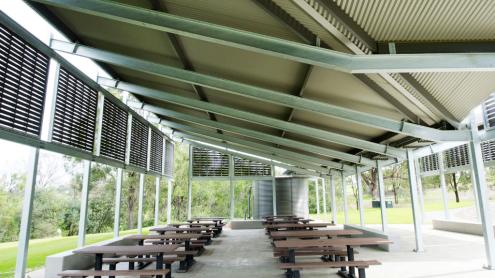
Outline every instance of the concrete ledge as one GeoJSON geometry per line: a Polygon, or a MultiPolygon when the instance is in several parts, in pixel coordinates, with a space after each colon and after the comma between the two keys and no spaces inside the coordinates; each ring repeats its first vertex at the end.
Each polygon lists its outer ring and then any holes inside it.
{"type": "MultiPolygon", "coordinates": [[[[57,274],[64,270],[83,270],[92,268],[94,265],[94,256],[88,255],[78,254],[74,254],[72,250],[67,251],[49,256],[46,257],[45,266],[45,278],[58,278],[57,274]]],[[[134,245],[137,243],[134,241],[128,240],[120,238],[96,243],[93,245],[134,245]]]]}
{"type": "Polygon", "coordinates": [[[263,229],[262,220],[233,220],[229,222],[231,229],[263,229]]]}
{"type": "Polygon", "coordinates": [[[380,230],[364,227],[358,225],[354,225],[349,224],[345,225],[344,224],[344,229],[350,229],[359,230],[363,232],[363,234],[361,235],[354,235],[351,237],[375,237],[387,239],[393,241],[393,244],[386,244],[376,245],[377,248],[388,252],[393,251],[397,251],[400,249],[399,246],[399,241],[400,237],[398,236],[394,236],[385,233],[380,230]]]}
{"type": "MultiPolygon", "coordinates": [[[[460,233],[478,235],[483,236],[482,226],[481,223],[472,222],[466,221],[456,220],[432,219],[433,229],[460,233]]],[[[495,226],[494,229],[495,231],[495,226]]]]}

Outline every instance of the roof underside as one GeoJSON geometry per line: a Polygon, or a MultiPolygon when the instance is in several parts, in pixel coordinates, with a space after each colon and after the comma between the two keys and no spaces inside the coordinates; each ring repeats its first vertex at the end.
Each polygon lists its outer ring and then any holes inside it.
{"type": "MultiPolygon", "coordinates": [[[[291,1],[283,0],[170,0],[162,1],[127,0],[119,2],[149,9],[159,6],[172,14],[301,43],[309,42],[294,29],[296,25],[321,40],[321,46],[348,53],[371,53],[369,49],[350,33],[343,32],[349,41],[355,43],[356,47],[351,47],[328,30],[328,24],[343,29],[321,3],[330,2],[337,5],[352,22],[376,42],[475,41],[494,41],[495,19],[492,15],[495,8],[495,1],[452,1],[448,0],[432,1],[385,0],[381,6],[372,1],[348,0],[295,0],[291,1]],[[292,25],[287,22],[287,15],[291,19],[292,25]]],[[[414,114],[414,119],[355,75],[296,62],[272,56],[176,35],[184,53],[196,71],[202,73],[295,95],[302,93],[303,97],[397,120],[406,120],[431,126],[447,120],[434,107],[440,106],[458,122],[462,121],[474,107],[480,104],[495,88],[495,72],[415,73],[411,75],[425,91],[419,92],[399,75],[368,74],[368,78],[372,80],[390,96],[414,114]]],[[[168,35],[159,31],[69,10],[47,6],[36,5],[51,12],[55,18],[47,18],[53,22],[62,22],[77,38],[79,43],[93,47],[175,67],[184,67],[168,35]]],[[[283,106],[234,95],[208,88],[202,88],[209,102],[255,113],[286,121],[290,118],[291,122],[352,136],[361,139],[392,144],[405,136],[384,136],[385,131],[306,111],[296,110],[283,106]]],[[[198,95],[190,84],[137,71],[132,69],[109,65],[119,80],[165,91],[182,96],[198,99],[198,95]]],[[[283,135],[287,138],[339,151],[357,153],[355,149],[313,138],[309,134],[305,135],[288,132],[283,135]]],[[[278,136],[282,135],[282,130],[216,114],[217,121],[255,130],[278,136]]],[[[143,102],[208,119],[207,113],[173,104],[142,97],[143,102]]],[[[271,146],[276,145],[229,132],[225,135],[237,137],[271,146]]],[[[162,118],[191,126],[195,124],[173,118],[162,118]]],[[[313,155],[284,146],[276,146],[283,149],[313,155]]]]}

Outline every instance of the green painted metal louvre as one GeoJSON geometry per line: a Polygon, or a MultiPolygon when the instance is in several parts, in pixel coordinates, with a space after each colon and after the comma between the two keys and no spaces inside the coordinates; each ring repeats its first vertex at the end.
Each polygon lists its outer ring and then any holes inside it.
{"type": "Polygon", "coordinates": [[[153,130],[151,134],[150,159],[150,171],[153,171],[157,173],[161,173],[162,171],[163,148],[163,138],[161,135],[154,131],[153,130]]]}
{"type": "Polygon", "coordinates": [[[173,176],[174,170],[174,144],[171,142],[167,140],[166,142],[165,151],[165,164],[164,175],[171,177],[173,176]]]}
{"type": "Polygon", "coordinates": [[[96,121],[96,117],[98,93],[93,89],[78,78],[70,73],[62,67],[60,67],[58,82],[52,138],[53,141],[69,145],[89,152],[93,152],[96,121]]]}
{"type": "Polygon", "coordinates": [[[39,137],[41,132],[41,127],[48,73],[49,63],[49,58],[30,45],[4,26],[0,24],[0,126],[19,132],[39,137]]]}
{"type": "Polygon", "coordinates": [[[247,159],[236,157],[234,157],[234,176],[271,176],[271,166],[266,164],[261,163],[256,161],[252,161],[247,159]]]}
{"type": "Polygon", "coordinates": [[[103,111],[102,128],[100,148],[100,155],[123,162],[125,161],[127,139],[127,135],[128,113],[123,109],[119,107],[111,101],[105,98],[104,102],[103,111]]]}
{"type": "Polygon", "coordinates": [[[130,153],[129,164],[146,169],[147,167],[147,160],[149,128],[146,124],[135,118],[132,118],[131,138],[130,147],[130,153]]]}
{"type": "Polygon", "coordinates": [[[193,155],[192,153],[193,165],[192,174],[197,177],[208,176],[229,176],[229,155],[221,153],[216,151],[203,148],[193,147],[193,155]]]}

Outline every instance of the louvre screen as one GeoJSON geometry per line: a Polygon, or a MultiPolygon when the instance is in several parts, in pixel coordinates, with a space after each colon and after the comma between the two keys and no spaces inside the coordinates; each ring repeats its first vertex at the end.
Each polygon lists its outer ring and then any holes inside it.
{"type": "Polygon", "coordinates": [[[128,114],[125,110],[119,107],[111,101],[105,98],[104,102],[100,149],[100,155],[123,162],[125,161],[127,137],[128,114]]]}
{"type": "Polygon", "coordinates": [[[201,148],[193,147],[192,162],[192,174],[199,177],[204,176],[229,176],[229,155],[225,154],[212,150],[201,148]]]}
{"type": "Polygon", "coordinates": [[[170,143],[167,139],[166,143],[165,156],[165,175],[171,177],[173,176],[174,168],[174,145],[171,141],[170,143]]]}
{"type": "Polygon", "coordinates": [[[467,165],[469,164],[468,146],[466,144],[448,150],[444,152],[445,162],[445,167],[448,168],[452,168],[467,165]]]}
{"type": "Polygon", "coordinates": [[[30,45],[2,25],[0,25],[0,126],[8,128],[31,135],[40,137],[44,102],[47,82],[49,63],[49,58],[35,49],[30,45]]]}
{"type": "Polygon", "coordinates": [[[269,165],[254,161],[242,158],[234,157],[234,175],[237,176],[271,176],[271,166],[269,165]]]}
{"type": "Polygon", "coordinates": [[[482,151],[483,159],[485,162],[494,161],[495,159],[495,140],[491,140],[493,141],[488,141],[481,143],[481,147],[482,151]]]}
{"type": "Polygon", "coordinates": [[[61,67],[59,73],[55,110],[52,141],[65,144],[87,151],[93,151],[93,147],[95,131],[98,93],[76,77],[61,67]]]}
{"type": "Polygon", "coordinates": [[[428,156],[422,157],[420,159],[420,164],[421,172],[426,172],[439,170],[438,159],[438,154],[433,154],[428,156]]]}
{"type": "Polygon", "coordinates": [[[162,170],[163,152],[163,138],[161,135],[154,131],[152,131],[151,135],[151,140],[150,161],[150,170],[154,172],[159,173],[161,174],[162,170]]]}
{"type": "Polygon", "coordinates": [[[490,97],[482,104],[483,108],[485,124],[486,125],[485,129],[490,129],[494,127],[495,127],[495,95],[490,95],[490,97]]]}
{"type": "Polygon", "coordinates": [[[146,169],[147,167],[148,138],[149,134],[149,127],[145,124],[133,117],[132,122],[132,126],[130,148],[130,154],[129,163],[136,166],[146,169]]]}

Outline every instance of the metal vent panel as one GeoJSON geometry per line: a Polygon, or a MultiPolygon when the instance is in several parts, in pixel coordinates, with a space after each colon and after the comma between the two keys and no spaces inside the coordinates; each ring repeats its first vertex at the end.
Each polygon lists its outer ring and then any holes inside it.
{"type": "Polygon", "coordinates": [[[87,151],[93,152],[95,130],[98,93],[79,79],[70,73],[62,67],[60,67],[57,91],[52,141],[65,144],[87,151]]]}
{"type": "Polygon", "coordinates": [[[438,154],[432,154],[432,155],[421,157],[419,161],[420,163],[421,172],[426,172],[435,171],[439,170],[438,158],[438,154]]]}
{"type": "Polygon", "coordinates": [[[212,150],[201,148],[193,147],[192,162],[193,167],[192,168],[193,176],[229,176],[229,155],[225,154],[212,150]]]}
{"type": "Polygon", "coordinates": [[[483,104],[483,109],[484,115],[483,113],[485,125],[485,129],[490,129],[494,127],[495,125],[495,95],[492,94],[483,104]]]}
{"type": "Polygon", "coordinates": [[[155,173],[160,173],[162,172],[163,150],[163,138],[161,135],[154,131],[153,130],[151,134],[150,165],[150,171],[157,172],[155,173]]]}
{"type": "Polygon", "coordinates": [[[49,58],[40,52],[2,25],[0,25],[0,126],[31,135],[40,136],[45,95],[47,83],[49,64],[49,58]]]}
{"type": "Polygon", "coordinates": [[[164,174],[167,176],[172,177],[174,172],[174,144],[171,142],[167,140],[166,142],[165,157],[165,169],[164,174]]]}
{"type": "Polygon", "coordinates": [[[128,113],[123,109],[119,107],[111,101],[106,98],[105,97],[103,109],[102,130],[100,148],[100,155],[118,160],[122,162],[125,161],[127,138],[127,133],[128,113]]]}
{"type": "Polygon", "coordinates": [[[491,140],[491,141],[482,142],[481,145],[482,152],[483,158],[484,161],[487,162],[495,160],[495,140],[491,140]]]}
{"type": "Polygon", "coordinates": [[[132,120],[131,134],[130,151],[129,164],[140,167],[146,169],[147,167],[148,149],[148,145],[149,127],[145,124],[133,117],[132,120]]]}
{"type": "Polygon", "coordinates": [[[254,161],[249,160],[244,158],[234,157],[234,175],[237,176],[271,176],[271,166],[269,165],[254,161]]]}
{"type": "Polygon", "coordinates": [[[467,144],[465,144],[448,150],[444,152],[445,162],[445,167],[448,168],[452,168],[467,165],[469,165],[469,155],[468,148],[467,144]]]}

